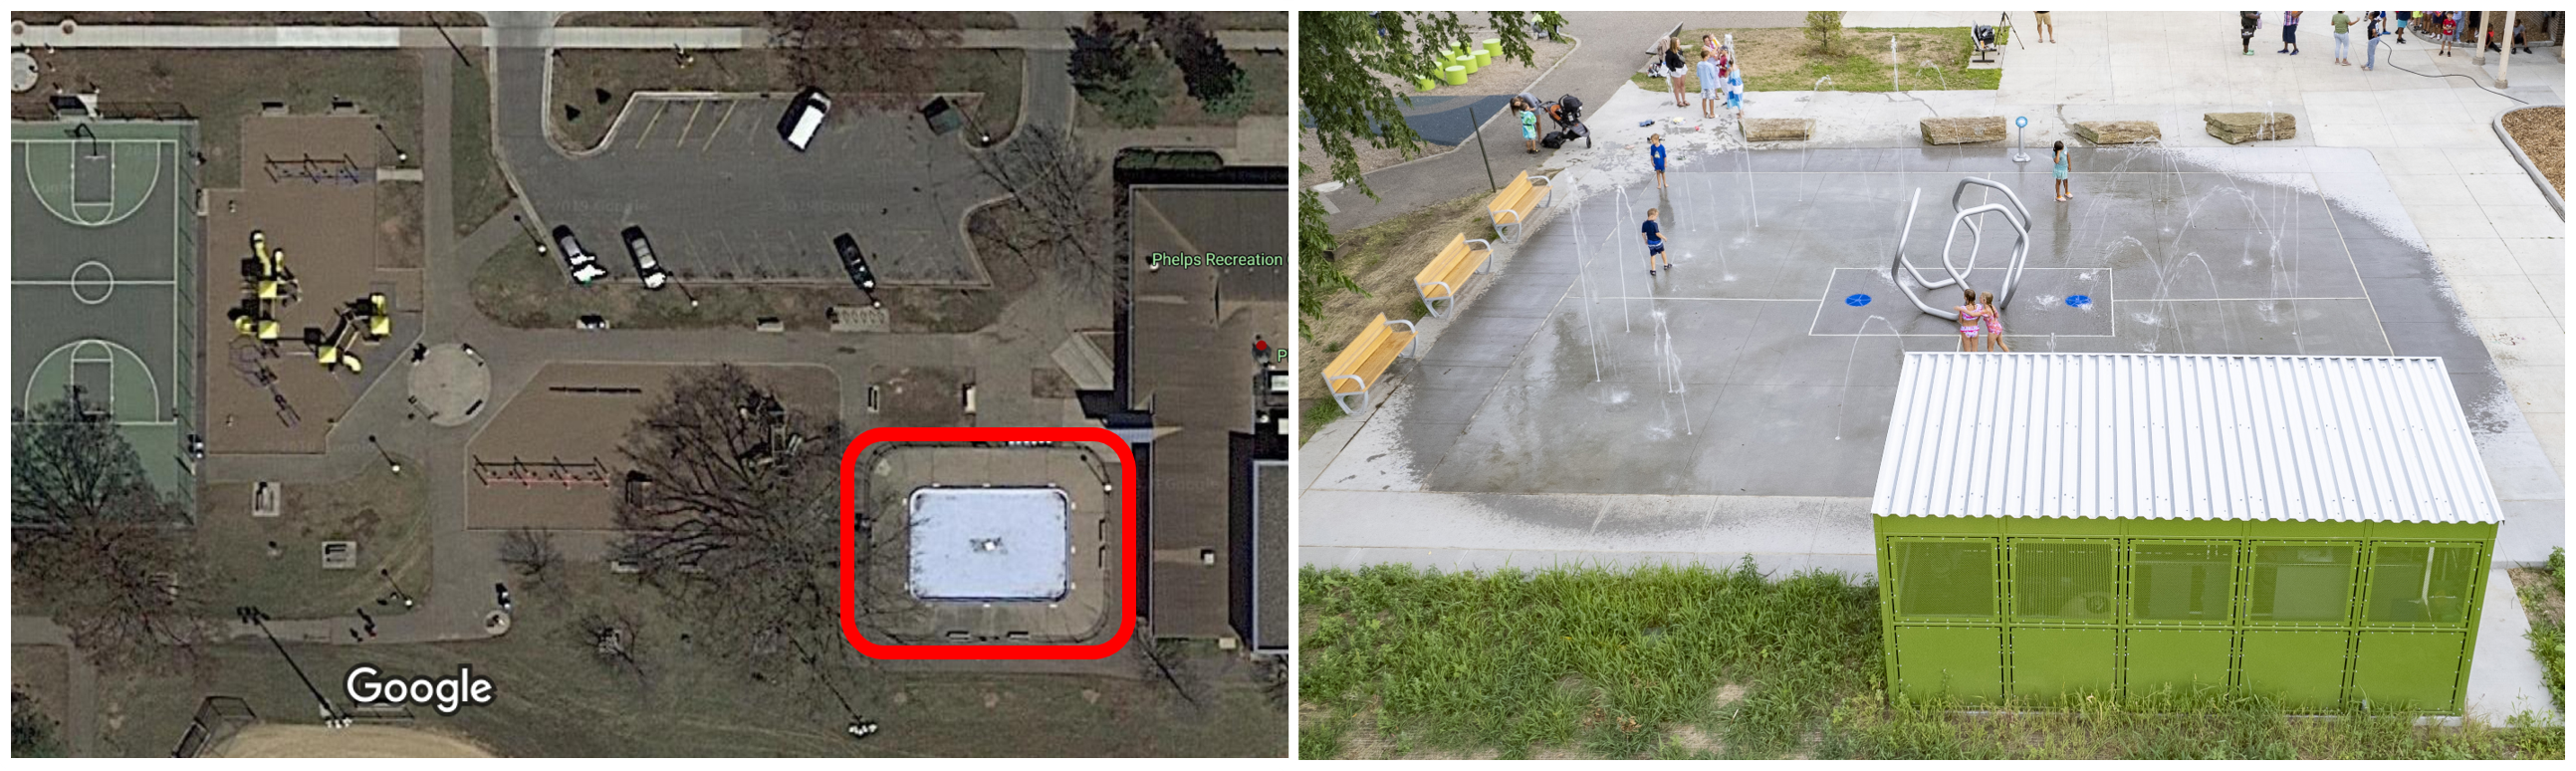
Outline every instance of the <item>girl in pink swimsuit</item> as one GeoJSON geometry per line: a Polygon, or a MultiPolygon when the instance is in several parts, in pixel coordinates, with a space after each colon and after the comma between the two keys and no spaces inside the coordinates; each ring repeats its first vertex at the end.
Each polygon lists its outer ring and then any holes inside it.
{"type": "Polygon", "coordinates": [[[1984,327],[1983,307],[1978,304],[1978,296],[1975,290],[1963,287],[1964,304],[1955,308],[1958,314],[1960,340],[1960,352],[1975,352],[1979,336],[1984,327]]]}
{"type": "Polygon", "coordinates": [[[1980,292],[1977,303],[1985,320],[1985,341],[1989,351],[1999,350],[2003,352],[2012,352],[2004,337],[2004,329],[2000,320],[2000,309],[1994,306],[1992,292],[1980,292]]]}

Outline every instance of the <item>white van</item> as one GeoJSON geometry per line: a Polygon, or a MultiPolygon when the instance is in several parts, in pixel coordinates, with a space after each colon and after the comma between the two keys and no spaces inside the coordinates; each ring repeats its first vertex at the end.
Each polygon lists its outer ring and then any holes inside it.
{"type": "Polygon", "coordinates": [[[803,88],[793,99],[778,125],[778,130],[783,139],[792,147],[801,152],[805,151],[818,132],[832,104],[827,96],[814,87],[803,88]]]}

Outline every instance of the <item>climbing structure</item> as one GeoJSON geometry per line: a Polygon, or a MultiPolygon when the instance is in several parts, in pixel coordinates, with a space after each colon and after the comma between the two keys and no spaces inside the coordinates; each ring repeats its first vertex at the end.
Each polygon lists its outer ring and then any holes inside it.
{"type": "Polygon", "coordinates": [[[1986,178],[1966,177],[1959,181],[1952,198],[1953,218],[1942,254],[1942,265],[1948,277],[1936,281],[1927,278],[1906,256],[1905,251],[1921,192],[1919,187],[1911,201],[1889,273],[1891,279],[1918,309],[1925,313],[1956,321],[1956,310],[1928,304],[1916,287],[1909,287],[1899,269],[1910,276],[1920,289],[1937,289],[1953,286],[1972,287],[1968,280],[1983,242],[1982,227],[1978,220],[1989,213],[2000,213],[2007,224],[2014,229],[2016,237],[1999,286],[1994,291],[1997,308],[2008,307],[2026,262],[2030,238],[2030,215],[2014,193],[2003,184],[1986,178]],[[1962,199],[1972,186],[1980,186],[2002,193],[2006,200],[2000,203],[1991,202],[1972,207],[1962,207],[1962,199]],[[1952,249],[1957,234],[1963,223],[1973,237],[1964,267],[1952,258],[1952,249]]]}

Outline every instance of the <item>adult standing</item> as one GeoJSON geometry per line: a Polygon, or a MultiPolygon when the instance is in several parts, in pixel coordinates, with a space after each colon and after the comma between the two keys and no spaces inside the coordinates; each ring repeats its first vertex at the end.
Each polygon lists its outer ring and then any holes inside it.
{"type": "Polygon", "coordinates": [[[2297,30],[2302,12],[2296,11],[2284,12],[2284,20],[2282,38],[2284,47],[2275,53],[2298,55],[2299,51],[2297,45],[2297,30]]]}
{"type": "Polygon", "coordinates": [[[2381,35],[2386,12],[2365,12],[2365,65],[2361,68],[2366,72],[2375,69],[2375,56],[2377,40],[2381,35]]]}
{"type": "Polygon", "coordinates": [[[1689,106],[1684,89],[1684,79],[1688,73],[1688,66],[1681,54],[1682,45],[1677,35],[1669,38],[1662,55],[1662,67],[1677,106],[1685,107],[1689,106]]]}
{"type": "Polygon", "coordinates": [[[2035,38],[2043,36],[2045,37],[2037,42],[2053,43],[2053,25],[2050,12],[2034,12],[2035,26],[2035,38]]]}
{"type": "Polygon", "coordinates": [[[2261,12],[2252,11],[2240,12],[2240,33],[2243,55],[2251,56],[2250,41],[2258,30],[2261,12]]]}
{"type": "Polygon", "coordinates": [[[2350,66],[2348,59],[2349,47],[2349,31],[2351,24],[2350,16],[2338,10],[2330,20],[2334,38],[2334,61],[2337,65],[2350,66]]]}

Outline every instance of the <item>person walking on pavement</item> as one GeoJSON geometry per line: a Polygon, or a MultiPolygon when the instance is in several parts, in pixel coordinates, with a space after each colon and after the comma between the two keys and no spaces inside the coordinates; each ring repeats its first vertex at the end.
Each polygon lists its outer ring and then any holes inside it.
{"type": "Polygon", "coordinates": [[[1722,86],[1723,81],[1715,49],[1702,48],[1700,61],[1696,64],[1696,75],[1702,99],[1703,117],[1710,119],[1717,117],[1717,96],[1722,86]]]}
{"type": "Polygon", "coordinates": [[[1663,269],[1668,271],[1672,267],[1669,259],[1665,254],[1665,245],[1661,235],[1661,229],[1657,221],[1659,209],[1651,208],[1646,212],[1646,218],[1641,227],[1641,233],[1648,251],[1647,256],[1650,277],[1656,275],[1656,267],[1660,258],[1663,269]]]}
{"type": "Polygon", "coordinates": [[[2296,11],[2284,12],[2284,19],[2282,37],[2284,47],[2275,53],[2295,55],[2299,54],[2297,42],[2297,30],[2302,12],[2296,11]]]}
{"type": "Polygon", "coordinates": [[[2343,12],[2337,11],[2331,19],[2334,39],[2334,61],[2337,65],[2350,66],[2348,59],[2349,47],[2349,31],[2351,24],[2351,18],[2343,12]]]}
{"type": "Polygon", "coordinates": [[[2411,20],[2414,12],[2399,11],[2394,13],[2395,23],[2395,43],[2400,44],[2406,44],[2405,31],[2411,20]]]}
{"type": "Polygon", "coordinates": [[[2057,201],[2064,202],[2072,199],[2069,175],[2070,155],[2063,141],[2057,141],[2053,151],[2053,173],[2057,201]]]}
{"type": "Polygon", "coordinates": [[[1680,53],[1681,44],[1677,35],[1668,39],[1662,55],[1661,65],[1677,106],[1688,107],[1683,79],[1686,75],[1688,66],[1680,53]]]}
{"type": "Polygon", "coordinates": [[[2259,27],[2261,12],[2252,11],[2240,12],[2240,35],[2243,55],[2251,56],[2250,43],[2251,38],[2255,36],[2259,27]]]}
{"type": "Polygon", "coordinates": [[[2054,43],[2053,34],[2053,24],[2051,20],[2051,12],[2034,12],[2036,33],[2033,38],[2038,38],[2045,36],[2037,42],[2054,43]]]}

